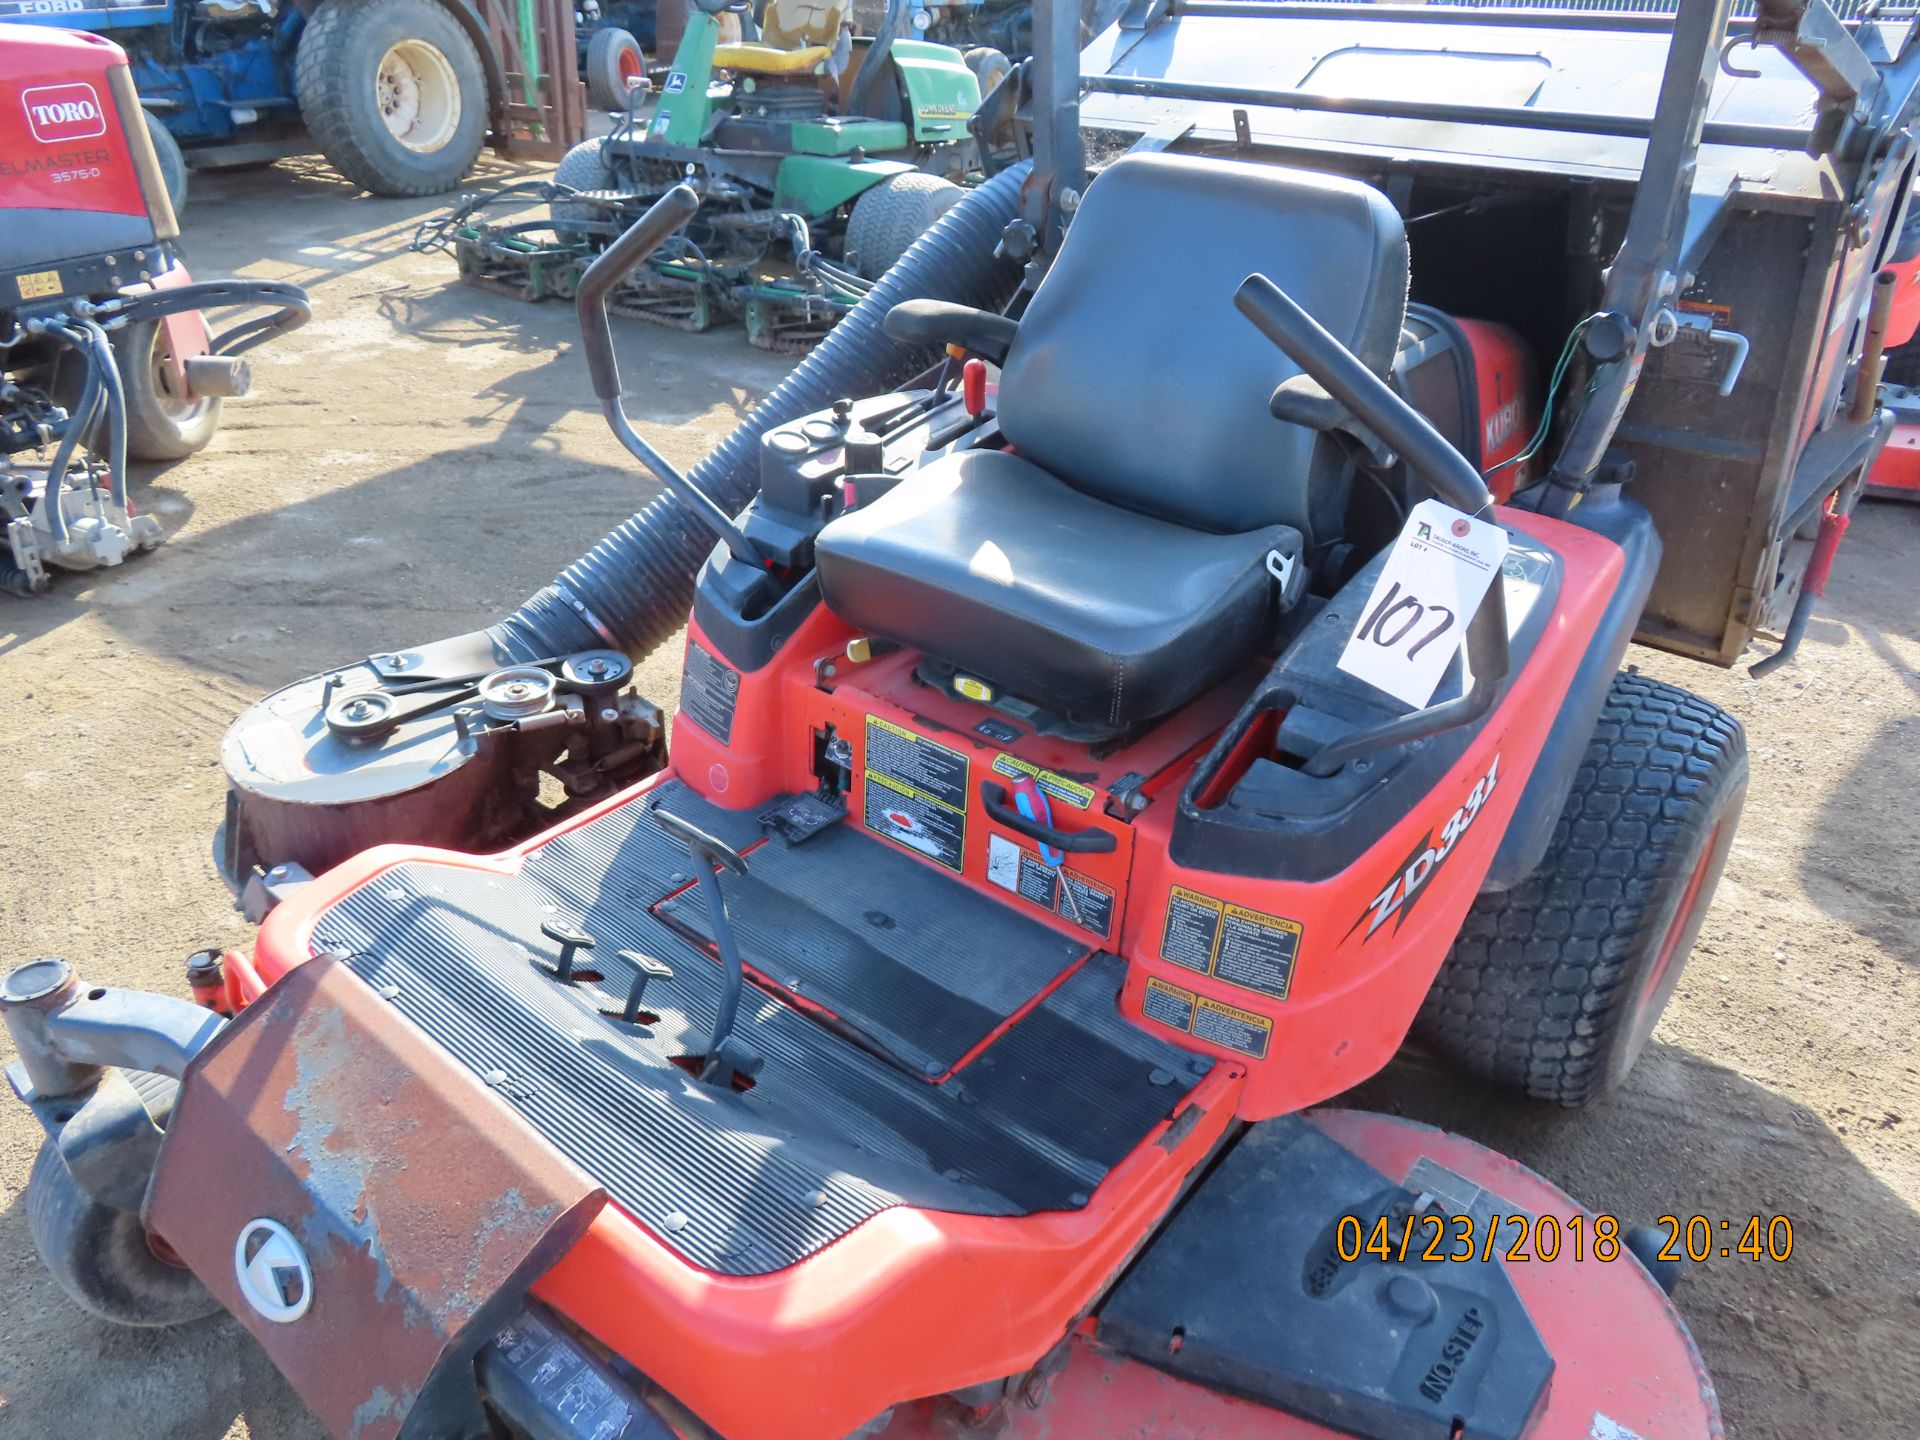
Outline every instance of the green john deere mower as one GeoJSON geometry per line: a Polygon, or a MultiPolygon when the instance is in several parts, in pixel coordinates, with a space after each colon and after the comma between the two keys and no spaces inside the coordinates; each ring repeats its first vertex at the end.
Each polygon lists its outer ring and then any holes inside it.
{"type": "Polygon", "coordinates": [[[640,91],[609,137],[582,142],[563,159],[550,186],[534,187],[550,201],[547,220],[490,225],[477,219],[480,210],[507,197],[528,198],[525,185],[463,202],[449,224],[463,279],[527,298],[571,297],[583,268],[672,185],[689,182],[701,195],[700,220],[625,281],[613,299],[614,312],[694,331],[739,318],[755,346],[782,351],[804,349],[826,332],[957,198],[978,154],[968,123],[982,102],[978,62],[951,47],[913,39],[906,0],[893,0],[875,37],[854,37],[845,0],[767,0],[748,41],[724,43],[720,20],[731,9],[753,19],[739,0],[699,0],[650,111],[640,91]]]}

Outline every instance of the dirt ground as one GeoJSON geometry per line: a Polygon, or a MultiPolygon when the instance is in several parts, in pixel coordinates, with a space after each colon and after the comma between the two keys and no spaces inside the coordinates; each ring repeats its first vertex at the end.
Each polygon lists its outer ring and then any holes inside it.
{"type": "MultiPolygon", "coordinates": [[[[96,578],[64,577],[48,598],[0,602],[0,722],[10,799],[0,817],[0,962],[59,952],[94,980],[179,991],[181,959],[198,947],[247,941],[208,855],[223,796],[217,744],[230,718],[257,695],[344,657],[466,630],[498,617],[650,496],[594,413],[568,308],[529,306],[454,285],[451,259],[406,252],[414,223],[436,205],[359,199],[317,164],[288,162],[243,176],[197,176],[185,247],[194,270],[297,280],[313,290],[315,322],[256,359],[256,396],[229,406],[223,433],[202,457],[146,477],[140,493],[173,535],[165,549],[96,578]]],[[[1550,1113],[1487,1093],[1405,1057],[1360,1093],[1358,1103],[1418,1115],[1512,1152],[1596,1209],[1624,1216],[1791,1217],[1796,1249],[1787,1264],[1710,1259],[1679,1292],[1737,1440],[1910,1440],[1920,1429],[1920,744],[1920,616],[1913,599],[1920,507],[1865,506],[1798,666],[1763,683],[1643,652],[1638,664],[1725,704],[1747,723],[1755,769],[1743,826],[1692,966],[1626,1092],[1578,1116],[1550,1113]]],[[[10,1440],[312,1440],[321,1433],[237,1326],[223,1318],[168,1332],[121,1331],[80,1317],[39,1269],[27,1232],[23,1189],[40,1132],[12,1102],[0,1104],[0,1435],[10,1440]]],[[[695,337],[626,323],[618,327],[632,407],[670,458],[691,465],[780,377],[786,363],[751,350],[737,329],[695,337]]],[[[646,692],[671,702],[672,647],[641,668],[646,692]]]]}

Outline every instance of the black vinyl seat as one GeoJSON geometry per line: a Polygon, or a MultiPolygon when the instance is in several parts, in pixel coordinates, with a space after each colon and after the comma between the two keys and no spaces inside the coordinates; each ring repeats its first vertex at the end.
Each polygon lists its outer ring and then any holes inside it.
{"type": "Polygon", "coordinates": [[[1232,294],[1249,272],[1265,272],[1377,373],[1389,367],[1406,310],[1407,258],[1403,227],[1385,196],[1358,182],[1269,167],[1159,154],[1123,157],[1091,184],[1059,254],[1021,321],[1002,371],[997,414],[1010,451],[967,450],[933,463],[880,499],[829,523],[815,551],[825,602],[852,626],[913,646],[1072,721],[1114,730],[1171,712],[1256,653],[1275,610],[1268,555],[1298,553],[1336,538],[1352,470],[1348,454],[1326,434],[1271,419],[1267,402],[1277,383],[1299,373],[1234,310],[1232,294]]]}

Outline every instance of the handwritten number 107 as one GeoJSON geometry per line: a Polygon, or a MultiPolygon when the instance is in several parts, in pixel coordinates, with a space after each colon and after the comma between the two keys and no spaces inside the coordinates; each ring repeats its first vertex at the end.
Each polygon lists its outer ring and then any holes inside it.
{"type": "Polygon", "coordinates": [[[1407,650],[1406,658],[1411,661],[1429,644],[1449,631],[1455,623],[1455,613],[1443,605],[1423,603],[1410,593],[1402,594],[1400,583],[1395,581],[1358,631],[1358,638],[1371,639],[1383,648],[1394,648],[1431,613],[1440,617],[1437,623],[1407,650]]]}

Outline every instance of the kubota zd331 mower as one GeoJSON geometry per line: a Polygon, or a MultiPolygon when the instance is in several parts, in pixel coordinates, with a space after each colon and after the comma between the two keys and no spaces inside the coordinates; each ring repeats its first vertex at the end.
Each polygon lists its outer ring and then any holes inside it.
{"type": "Polygon", "coordinates": [[[1872,399],[1868,289],[1906,203],[1917,60],[1899,22],[1842,23],[1818,0],[1729,22],[1728,0],[1685,0],[1670,14],[1193,3],[1133,14],[1075,63],[1076,5],[1046,6],[1027,99],[1033,159],[968,192],[722,447],[687,476],[672,470],[623,413],[605,302],[700,204],[674,186],[588,270],[578,294],[594,386],[612,428],[668,491],[494,628],[348,663],[267,696],[229,732],[220,864],[262,927],[253,948],[192,959],[193,1002],[90,985],[60,958],[15,968],[0,999],[19,1057],[8,1073],[49,1132],[28,1196],[41,1255],[82,1305],[132,1324],[231,1310],[336,1436],[833,1440],[847,1435],[1432,1440],[1697,1440],[1720,1434],[1715,1398],[1652,1249],[1516,1164],[1458,1137],[1382,1116],[1315,1108],[1383,1067],[1409,1031],[1483,1076],[1572,1107],[1624,1079],[1673,990],[1728,851],[1747,777],[1741,728],[1713,705],[1618,666],[1633,635],[1730,664],[1768,615],[1794,610],[1824,516],[1844,515],[1889,426],[1872,399]],[[656,710],[628,689],[631,659],[679,630],[692,596],[671,755],[656,710]]]}
{"type": "Polygon", "coordinates": [[[245,394],[250,380],[241,353],[304,322],[309,313],[305,293],[293,285],[251,281],[193,282],[174,249],[178,228],[123,50],[97,36],[0,23],[0,527],[0,590],[25,596],[47,588],[51,569],[87,570],[116,564],[166,538],[157,520],[138,513],[128,494],[127,460],[177,461],[205,446],[216,432],[222,399],[245,394]],[[211,340],[201,312],[216,307],[274,307],[211,340]]]}

